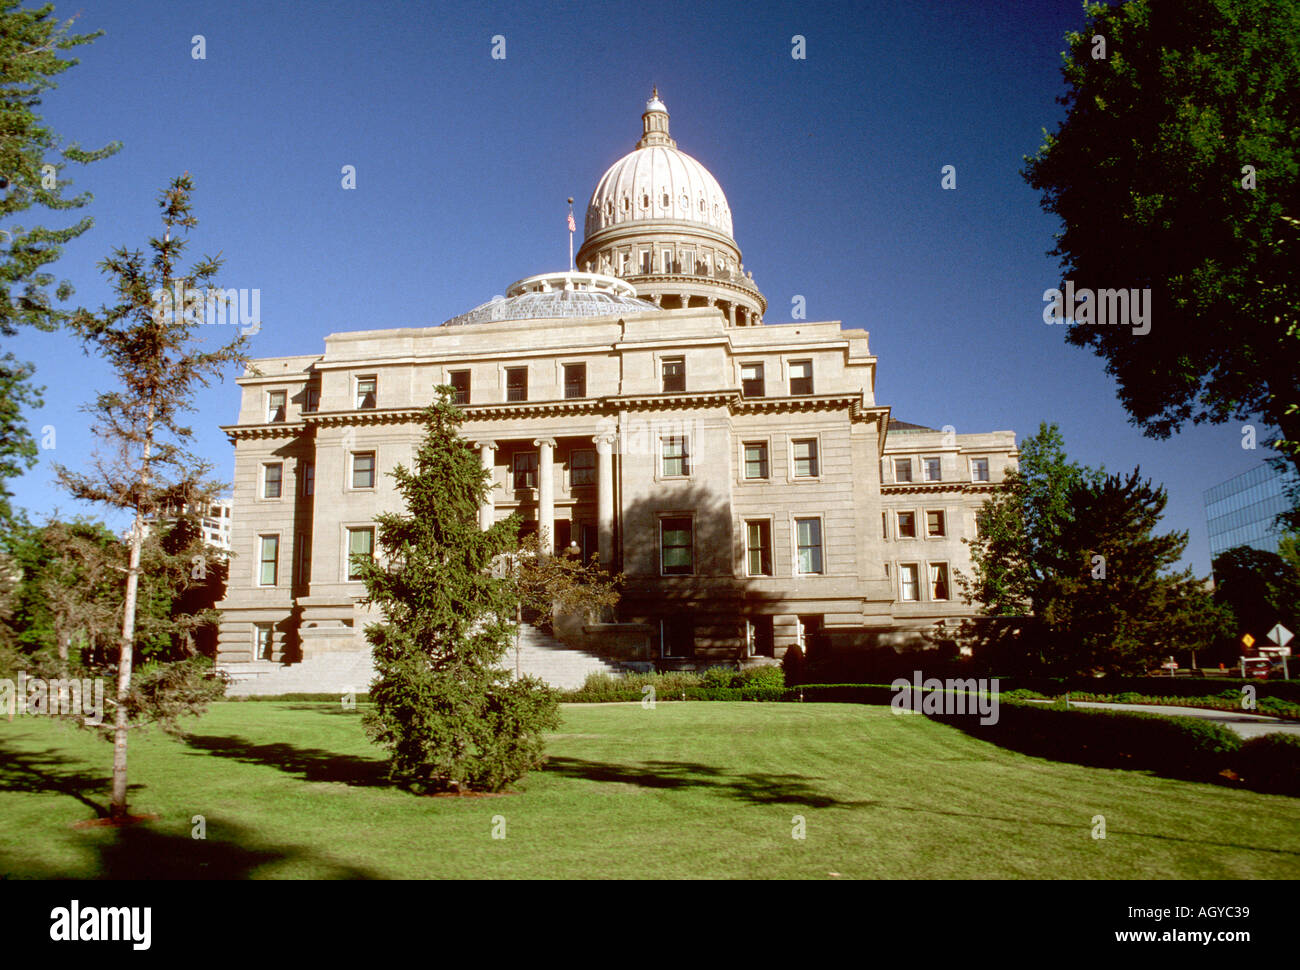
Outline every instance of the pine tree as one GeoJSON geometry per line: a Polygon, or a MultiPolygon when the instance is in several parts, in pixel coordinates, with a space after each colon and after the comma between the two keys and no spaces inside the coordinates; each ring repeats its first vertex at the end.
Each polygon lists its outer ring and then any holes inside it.
{"type": "MultiPolygon", "coordinates": [[[[10,218],[36,205],[56,212],[83,208],[91,199],[89,192],[65,199],[61,193],[68,183],[58,177],[66,162],[85,164],[110,156],[121,147],[115,142],[95,151],[82,150],[75,144],[60,150],[58,139],[35,112],[44,92],[56,86],[53,78],[79,62],[61,58],[58,53],[93,42],[103,32],[81,35],[68,33],[72,20],[60,24],[53,16],[53,5],[23,10],[16,0],[0,0],[0,221],[5,225],[0,231],[0,337],[14,337],[24,325],[50,331],[67,321],[68,313],[52,306],[48,291],[55,279],[45,268],[59,258],[64,244],[85,232],[93,224],[88,216],[60,229],[14,224],[10,218]]],[[[0,528],[14,525],[7,482],[35,464],[38,448],[22,417],[22,409],[40,406],[40,391],[31,384],[32,367],[7,353],[0,354],[0,528]]],[[[72,296],[72,286],[64,280],[55,287],[55,296],[62,301],[72,296]]]]}
{"type": "Polygon", "coordinates": [[[381,559],[356,558],[367,592],[364,602],[381,607],[386,621],[367,626],[377,677],[369,692],[374,708],[366,720],[372,738],[389,749],[391,778],[414,791],[499,790],[544,762],[542,731],[559,726],[555,693],[531,676],[513,681],[502,664],[510,639],[519,598],[515,581],[498,563],[517,548],[517,520],[512,517],[481,531],[477,512],[489,486],[476,454],[456,431],[462,413],[450,403],[450,388],[439,388],[439,399],[422,414],[426,433],[410,468],[401,465],[392,473],[406,512],[381,514],[376,521],[381,559]]]}
{"type": "Polygon", "coordinates": [[[117,376],[121,390],[102,393],[86,410],[94,416],[93,431],[110,453],[95,455],[88,475],[56,465],[58,478],[74,497],[127,511],[133,516],[126,571],[121,631],[117,649],[111,818],[126,819],[128,730],[134,724],[153,720],[172,730],[178,713],[197,710],[217,691],[211,681],[201,682],[199,664],[181,663],[149,668],[133,680],[133,659],[143,636],[158,636],[190,625],[190,619],[174,616],[138,629],[142,571],[183,575],[198,548],[166,549],[156,529],[166,518],[194,518],[215,496],[220,486],[210,478],[211,467],[186,450],[194,432],[182,422],[185,413],[193,410],[193,394],[233,364],[245,364],[245,335],[207,352],[198,349],[200,320],[192,314],[188,293],[213,293],[220,260],[205,256],[183,277],[176,266],[187,244],[180,234],[198,225],[190,204],[193,182],[187,174],[173,180],[159,197],[165,236],[149,240],[153,255],[148,261],[140,250],[118,249],[99,266],[113,281],[117,302],[95,314],[81,308],[73,316],[71,324],[88,349],[103,356],[117,376]],[[168,296],[178,282],[186,294],[185,307],[171,306],[168,296]]]}

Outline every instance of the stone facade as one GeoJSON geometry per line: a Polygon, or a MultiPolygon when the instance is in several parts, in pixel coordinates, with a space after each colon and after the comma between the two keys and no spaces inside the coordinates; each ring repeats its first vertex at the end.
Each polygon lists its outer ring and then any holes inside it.
{"type": "MultiPolygon", "coordinates": [[[[955,577],[970,564],[962,538],[973,535],[975,509],[1016,463],[1014,433],[963,434],[895,423],[874,395],[877,362],[865,332],[833,321],[759,325],[766,302],[748,277],[738,277],[739,249],[731,241],[720,277],[716,263],[674,290],[673,272],[559,273],[520,280],[503,297],[440,326],[329,334],[322,354],[258,360],[242,378],[239,420],[225,429],[235,447],[233,558],[219,639],[220,661],[294,660],[365,647],[363,627],[376,617],[358,603],[362,584],[349,578],[349,554],[372,554],[374,516],[400,507],[389,473],[400,463],[409,464],[423,431],[418,418],[439,385],[454,385],[465,415],[461,433],[492,472],[493,496],[481,511],[482,524],[516,513],[563,553],[594,555],[628,577],[617,624],[560,624],[563,639],[613,656],[670,666],[780,656],[796,642],[812,653],[917,640],[921,631],[965,615],[955,577]]],[[[731,216],[719,188],[694,215],[601,223],[612,178],[607,174],[593,195],[579,266],[612,238],[683,238],[730,241],[731,216]]],[[[668,153],[666,111],[655,97],[642,118],[651,147],[668,153]]]]}

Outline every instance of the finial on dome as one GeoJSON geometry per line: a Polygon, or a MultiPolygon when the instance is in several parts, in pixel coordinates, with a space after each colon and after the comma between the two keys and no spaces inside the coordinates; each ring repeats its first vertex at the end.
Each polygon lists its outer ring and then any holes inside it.
{"type": "Polygon", "coordinates": [[[658,95],[657,84],[652,89],[652,98],[646,102],[643,118],[643,136],[636,148],[641,148],[653,145],[675,147],[675,143],[669,135],[668,113],[665,105],[658,95]]]}

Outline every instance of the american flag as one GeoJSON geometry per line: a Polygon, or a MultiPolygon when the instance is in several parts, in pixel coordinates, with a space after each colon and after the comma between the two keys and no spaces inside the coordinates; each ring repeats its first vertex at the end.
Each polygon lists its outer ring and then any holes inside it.
{"type": "Polygon", "coordinates": [[[567,220],[568,230],[571,234],[576,231],[576,227],[574,219],[572,212],[569,212],[567,220]]]}

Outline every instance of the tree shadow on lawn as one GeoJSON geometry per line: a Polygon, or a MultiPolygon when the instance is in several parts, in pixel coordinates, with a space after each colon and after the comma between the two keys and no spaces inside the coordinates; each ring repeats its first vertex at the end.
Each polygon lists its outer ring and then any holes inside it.
{"type": "Polygon", "coordinates": [[[598,782],[613,782],[655,789],[705,788],[721,795],[754,804],[795,804],[815,808],[861,808],[876,805],[875,801],[847,801],[819,792],[809,784],[810,779],[798,775],[761,773],[738,774],[698,763],[658,761],[646,762],[639,766],[595,762],[565,757],[551,757],[543,770],[548,773],[598,782]]]}
{"type": "MultiPolygon", "coordinates": [[[[33,851],[21,857],[13,853],[0,854],[0,878],[67,879],[70,874],[41,861],[41,844],[57,834],[77,849],[90,850],[99,855],[99,879],[247,879],[257,868],[273,863],[303,861],[325,866],[331,879],[367,879],[379,877],[364,870],[321,859],[309,850],[265,844],[257,835],[240,826],[217,819],[207,819],[205,839],[195,839],[187,828],[185,835],[167,834],[140,822],[120,828],[97,827],[65,832],[61,826],[46,832],[30,833],[26,841],[33,851]]],[[[34,794],[50,793],[70,796],[94,812],[99,819],[107,818],[110,772],[96,773],[51,749],[41,752],[17,751],[0,742],[0,791],[34,794]]],[[[129,785],[128,791],[138,791],[147,786],[139,783],[129,785]]]]}
{"type": "Polygon", "coordinates": [[[309,782],[337,782],[356,787],[393,787],[387,775],[388,765],[386,760],[360,757],[322,749],[303,748],[284,742],[257,744],[238,736],[187,735],[184,742],[199,753],[236,760],[242,763],[266,765],[298,776],[309,782]]]}

